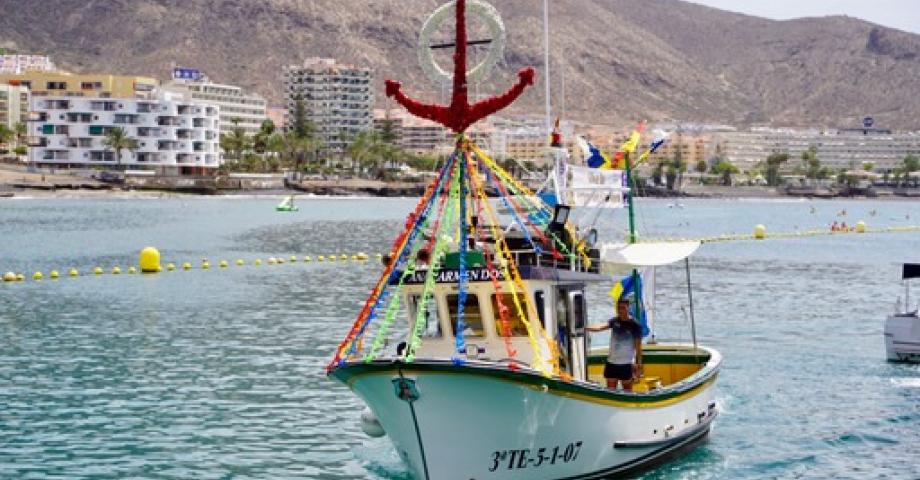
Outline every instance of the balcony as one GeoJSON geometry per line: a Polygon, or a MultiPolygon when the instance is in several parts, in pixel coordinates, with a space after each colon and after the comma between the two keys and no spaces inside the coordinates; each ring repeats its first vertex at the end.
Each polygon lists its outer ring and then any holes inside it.
{"type": "Polygon", "coordinates": [[[137,132],[137,137],[154,137],[160,135],[160,130],[156,128],[146,127],[138,127],[137,132]]]}
{"type": "Polygon", "coordinates": [[[132,125],[138,123],[139,116],[132,114],[116,114],[113,119],[113,123],[118,124],[125,124],[132,125]]]}
{"type": "Polygon", "coordinates": [[[92,114],[84,113],[75,113],[71,112],[66,115],[67,121],[73,123],[88,123],[92,122],[93,118],[92,114]]]}
{"type": "Polygon", "coordinates": [[[157,117],[157,125],[162,126],[177,126],[181,125],[180,119],[176,117],[166,116],[157,117]]]}
{"type": "Polygon", "coordinates": [[[70,151],[52,150],[46,150],[43,154],[42,160],[59,161],[66,161],[70,160],[70,151]]]}
{"type": "Polygon", "coordinates": [[[43,137],[30,136],[26,138],[26,145],[30,147],[43,147],[47,146],[47,138],[43,137]]]}
{"type": "Polygon", "coordinates": [[[115,111],[119,108],[117,102],[111,101],[93,101],[90,105],[91,110],[98,111],[115,111]]]}
{"type": "Polygon", "coordinates": [[[27,117],[27,121],[32,122],[43,122],[47,121],[48,117],[46,112],[30,112],[27,117]]]}
{"type": "Polygon", "coordinates": [[[90,148],[94,145],[91,138],[68,138],[66,144],[70,148],[90,148]]]}
{"type": "Polygon", "coordinates": [[[47,100],[45,103],[46,108],[50,110],[66,110],[70,108],[70,101],[66,100],[47,100]]]}
{"type": "Polygon", "coordinates": [[[177,150],[179,146],[178,142],[172,141],[164,141],[160,140],[157,145],[158,150],[162,151],[177,150]]]}

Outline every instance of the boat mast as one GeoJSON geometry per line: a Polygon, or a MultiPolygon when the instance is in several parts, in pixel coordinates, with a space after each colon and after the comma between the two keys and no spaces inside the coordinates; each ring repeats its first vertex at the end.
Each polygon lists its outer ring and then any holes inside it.
{"type": "Polygon", "coordinates": [[[548,14],[549,4],[549,0],[544,0],[544,9],[543,13],[544,29],[544,67],[545,71],[544,75],[545,93],[545,111],[546,115],[545,122],[546,135],[549,135],[552,130],[551,117],[551,107],[550,96],[551,92],[550,81],[550,65],[549,42],[549,19],[548,14]]]}
{"type": "MultiPolygon", "coordinates": [[[[634,214],[634,200],[633,189],[635,184],[632,173],[632,168],[630,154],[627,150],[624,154],[625,171],[627,178],[627,202],[628,214],[629,236],[628,243],[631,244],[637,243],[637,239],[634,214]]],[[[634,310],[633,314],[636,322],[639,322],[641,317],[639,286],[639,276],[638,269],[633,268],[632,273],[632,277],[634,296],[634,310]]]]}

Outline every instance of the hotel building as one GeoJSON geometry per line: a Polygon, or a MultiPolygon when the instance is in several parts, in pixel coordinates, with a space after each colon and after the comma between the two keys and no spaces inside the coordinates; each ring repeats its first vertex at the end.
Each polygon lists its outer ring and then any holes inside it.
{"type": "Polygon", "coordinates": [[[78,97],[59,95],[32,96],[28,125],[29,161],[38,166],[65,168],[95,166],[154,170],[163,175],[198,175],[212,173],[219,163],[219,108],[213,105],[185,101],[173,94],[161,92],[156,96],[144,98],[78,97]],[[136,144],[136,148],[122,151],[120,157],[112,150],[103,145],[107,132],[120,126],[136,144]]]}
{"type": "Polygon", "coordinates": [[[285,123],[288,129],[292,128],[294,115],[298,99],[303,102],[307,118],[316,125],[317,135],[327,150],[339,152],[344,151],[348,144],[348,138],[362,131],[370,131],[373,127],[373,108],[374,104],[373,83],[373,74],[370,69],[338,63],[334,59],[322,58],[311,58],[304,61],[302,65],[294,65],[286,66],[283,71],[283,91],[288,114],[285,123]]]}
{"type": "Polygon", "coordinates": [[[29,92],[27,87],[4,84],[0,84],[0,125],[4,125],[11,130],[14,130],[16,123],[25,122],[29,111],[29,92]]]}
{"type": "Polygon", "coordinates": [[[124,76],[105,74],[72,74],[60,72],[49,72],[30,71],[19,74],[0,74],[0,84],[19,85],[28,87],[32,96],[96,97],[105,98],[132,98],[148,96],[158,85],[158,80],[148,77],[124,76]]]}
{"type": "Polygon", "coordinates": [[[0,74],[20,74],[28,71],[47,72],[51,72],[56,70],[56,68],[48,56],[40,55],[28,55],[4,54],[0,56],[0,74]]]}
{"type": "Polygon", "coordinates": [[[772,128],[753,128],[748,131],[715,132],[712,140],[715,150],[743,170],[749,170],[773,153],[786,153],[791,155],[786,167],[791,168],[799,164],[802,153],[813,146],[817,149],[817,156],[823,166],[836,170],[843,169],[862,169],[865,163],[872,163],[874,170],[879,172],[890,171],[900,166],[907,155],[920,155],[920,133],[913,132],[897,133],[882,129],[835,129],[831,130],[772,128]]]}
{"type": "Polygon", "coordinates": [[[187,79],[175,78],[165,84],[162,89],[182,94],[185,100],[196,102],[204,102],[218,106],[220,110],[220,127],[222,132],[229,132],[236,127],[241,128],[247,135],[253,135],[258,132],[263,122],[268,119],[266,101],[263,97],[256,94],[244,92],[241,87],[214,83],[203,76],[198,79],[187,79]]]}

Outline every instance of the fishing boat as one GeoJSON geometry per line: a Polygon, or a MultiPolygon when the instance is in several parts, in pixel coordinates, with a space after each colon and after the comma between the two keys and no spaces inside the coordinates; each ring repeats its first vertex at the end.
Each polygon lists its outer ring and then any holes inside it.
{"type": "MultiPolygon", "coordinates": [[[[713,389],[722,363],[718,351],[697,344],[688,261],[700,244],[693,242],[665,244],[638,243],[633,220],[632,168],[628,149],[624,171],[589,172],[566,165],[566,184],[558,188],[555,206],[549,204],[512,176],[462,133],[471,123],[510,104],[533,80],[533,70],[520,71],[518,84],[504,94],[470,106],[466,98],[466,1],[456,0],[455,16],[457,20],[453,99],[450,106],[427,105],[406,96],[398,83],[387,81],[387,93],[414,114],[445,124],[457,133],[456,147],[409,216],[384,261],[384,268],[359,314],[326,367],[327,375],[348,387],[367,404],[361,425],[370,436],[387,435],[415,479],[540,479],[607,478],[637,471],[692,448],[707,437],[718,412],[713,389]],[[608,390],[603,375],[607,349],[593,347],[587,330],[591,309],[614,310],[608,300],[595,305],[587,297],[592,286],[613,284],[634,297],[633,317],[644,323],[652,310],[640,271],[683,262],[686,269],[692,343],[646,342],[641,358],[642,371],[631,390],[608,390]],[[579,232],[572,221],[573,204],[595,197],[601,188],[612,188],[603,197],[604,202],[625,205],[631,232],[622,244],[598,243],[597,231],[579,232]],[[585,177],[597,185],[585,192],[576,180],[585,177]]],[[[469,11],[490,16],[492,7],[480,1],[470,1],[469,11]]]]}
{"type": "Polygon", "coordinates": [[[899,298],[895,306],[895,312],[887,318],[884,330],[884,334],[887,357],[888,361],[920,363],[920,316],[917,305],[913,305],[913,310],[910,304],[910,279],[920,277],[920,264],[904,264],[902,268],[902,278],[905,288],[905,296],[903,302],[899,298]]]}
{"type": "Polygon", "coordinates": [[[283,212],[295,212],[300,209],[294,204],[294,197],[292,194],[291,196],[285,197],[283,201],[276,206],[276,211],[283,212]]]}

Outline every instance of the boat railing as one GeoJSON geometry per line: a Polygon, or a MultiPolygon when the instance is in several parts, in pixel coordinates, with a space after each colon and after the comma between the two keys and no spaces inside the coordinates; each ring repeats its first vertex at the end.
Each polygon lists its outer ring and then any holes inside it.
{"type": "Polygon", "coordinates": [[[578,271],[587,271],[596,272],[599,265],[599,254],[596,259],[592,254],[590,266],[586,263],[581,255],[570,256],[570,255],[563,256],[561,260],[550,252],[535,250],[537,249],[516,249],[509,251],[516,265],[523,266],[531,266],[578,271]]]}

